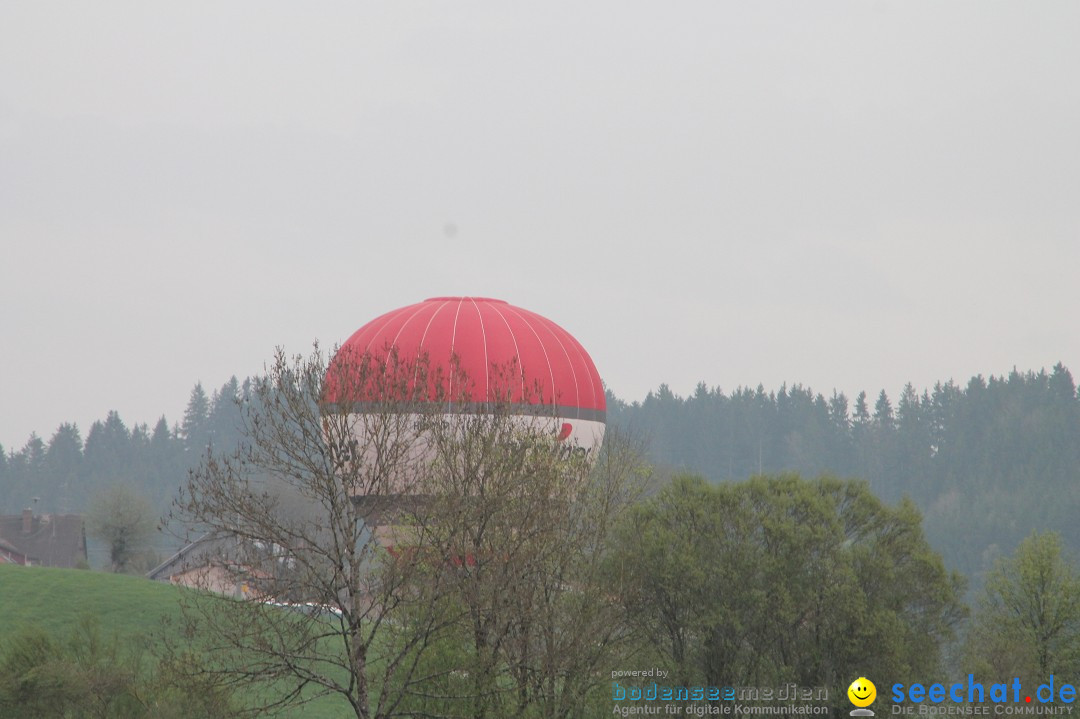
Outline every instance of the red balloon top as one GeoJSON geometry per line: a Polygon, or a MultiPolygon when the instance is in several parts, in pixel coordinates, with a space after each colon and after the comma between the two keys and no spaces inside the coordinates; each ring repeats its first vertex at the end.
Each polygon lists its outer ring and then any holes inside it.
{"type": "MultiPolygon", "coordinates": [[[[452,359],[457,358],[457,371],[467,377],[473,388],[471,395],[476,401],[484,401],[505,384],[505,372],[516,361],[515,373],[522,377],[510,389],[512,403],[556,405],[558,414],[563,417],[604,421],[606,410],[604,388],[591,358],[577,340],[557,324],[537,314],[496,299],[477,297],[436,297],[386,313],[358,329],[342,346],[339,355],[382,357],[391,346],[401,360],[411,360],[426,354],[430,369],[441,373],[447,385],[453,381],[452,359]]],[[[335,392],[330,388],[327,399],[333,401],[335,392]]]]}

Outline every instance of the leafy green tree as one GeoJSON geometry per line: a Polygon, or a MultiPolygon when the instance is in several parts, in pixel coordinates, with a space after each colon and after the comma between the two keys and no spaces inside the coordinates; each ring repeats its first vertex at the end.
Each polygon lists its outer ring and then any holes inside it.
{"type": "Polygon", "coordinates": [[[1080,576],[1074,564],[1065,558],[1059,534],[1050,533],[1031,533],[1018,547],[1011,557],[999,558],[986,580],[966,644],[967,659],[977,671],[996,676],[1017,676],[1029,680],[1045,681],[1050,675],[1074,675],[1080,668],[1080,576]]]}
{"type": "Polygon", "coordinates": [[[150,537],[155,525],[155,517],[149,503],[143,495],[128,485],[116,484],[98,492],[92,497],[87,514],[88,534],[108,544],[111,571],[124,572],[136,567],[132,564],[139,554],[147,550],[150,537]]]}
{"type": "Polygon", "coordinates": [[[683,683],[730,683],[758,686],[792,681],[805,685],[844,686],[852,675],[926,677],[938,670],[942,647],[963,615],[961,577],[947,572],[922,535],[919,513],[908,500],[890,508],[870,493],[865,483],[823,477],[809,482],[794,475],[755,478],[740,484],[709,485],[698,477],[682,476],[631,513],[622,529],[618,565],[632,588],[623,597],[631,618],[683,683]]]}

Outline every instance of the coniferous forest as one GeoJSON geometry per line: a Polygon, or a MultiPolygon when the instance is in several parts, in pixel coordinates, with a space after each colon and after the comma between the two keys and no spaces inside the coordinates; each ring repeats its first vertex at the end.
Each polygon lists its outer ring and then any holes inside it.
{"type": "MultiPolygon", "coordinates": [[[[691,396],[678,396],[663,384],[641,402],[627,403],[608,392],[608,423],[645,439],[651,461],[663,471],[697,473],[716,483],[753,476],[793,470],[809,478],[823,473],[868,480],[871,490],[888,503],[908,495],[922,511],[927,537],[949,566],[971,577],[975,586],[997,557],[1009,554],[1033,529],[1059,531],[1067,548],[1080,551],[1080,530],[1073,518],[1080,507],[1080,399],[1071,373],[1059,363],[1052,370],[973,378],[963,385],[950,381],[920,390],[908,385],[898,397],[861,393],[852,399],[839,392],[826,396],[799,384],[772,389],[743,387],[728,392],[700,384],[691,396]]],[[[46,438],[33,434],[21,449],[0,449],[0,513],[10,514],[32,504],[41,512],[83,512],[94,493],[116,483],[134,486],[163,514],[190,469],[198,463],[209,443],[218,448],[233,447],[240,440],[238,400],[249,392],[249,383],[233,378],[209,394],[197,383],[180,422],[129,425],[114,411],[85,430],[65,423],[46,438]]]]}
{"type": "Polygon", "coordinates": [[[133,487],[146,497],[155,509],[165,512],[191,467],[196,467],[209,447],[234,448],[241,438],[241,417],[238,400],[249,392],[250,382],[241,383],[234,376],[219,389],[207,394],[200,382],[192,389],[182,422],[170,424],[163,415],[154,425],[140,424],[129,425],[113,410],[104,419],[94,422],[85,433],[74,424],[64,423],[46,440],[34,433],[20,450],[7,452],[0,449],[0,513],[10,514],[32,505],[40,512],[75,513],[83,512],[96,492],[118,484],[133,487]]]}
{"type": "Polygon", "coordinates": [[[1080,549],[1080,527],[1075,520],[1080,504],[1080,408],[1075,381],[1060,362],[1049,372],[1014,372],[1002,377],[973,377],[963,386],[951,381],[920,391],[908,384],[899,397],[861,393],[852,401],[842,393],[827,397],[798,384],[774,390],[739,388],[729,393],[699,385],[692,396],[679,397],[663,385],[640,403],[627,404],[609,395],[608,422],[647,437],[651,461],[662,467],[699,473],[714,481],[739,480],[755,474],[792,470],[809,477],[824,473],[867,479],[873,492],[889,503],[908,495],[922,511],[927,538],[951,566],[977,582],[997,557],[1008,554],[1031,530],[1056,530],[1072,550],[1080,549]]]}

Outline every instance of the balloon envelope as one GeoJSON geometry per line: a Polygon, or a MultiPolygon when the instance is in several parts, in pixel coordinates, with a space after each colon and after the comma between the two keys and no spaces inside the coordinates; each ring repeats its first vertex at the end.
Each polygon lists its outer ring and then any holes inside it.
{"type": "MultiPolygon", "coordinates": [[[[571,334],[545,317],[496,299],[473,297],[437,297],[386,313],[362,326],[343,344],[331,362],[323,398],[324,406],[347,408],[361,454],[370,454],[370,419],[363,414],[398,411],[430,420],[432,412],[444,414],[447,424],[459,423],[462,414],[481,414],[492,409],[512,414],[523,432],[551,435],[561,452],[593,458],[603,442],[607,403],[601,379],[588,353],[571,334]]],[[[408,493],[405,480],[396,481],[392,493],[408,493]]],[[[426,440],[420,433],[415,454],[423,456],[426,440]]]]}

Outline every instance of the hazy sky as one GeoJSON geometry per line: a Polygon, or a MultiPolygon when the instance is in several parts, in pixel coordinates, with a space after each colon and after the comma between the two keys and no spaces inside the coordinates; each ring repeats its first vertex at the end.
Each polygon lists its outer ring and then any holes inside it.
{"type": "Polygon", "coordinates": [[[196,380],[210,388],[260,370],[277,345],[303,353],[315,338],[330,346],[384,311],[440,294],[495,296],[552,318],[583,342],[616,395],[637,400],[664,381],[684,395],[699,381],[724,388],[799,382],[821,392],[896,391],[903,385],[1065,364],[1080,375],[1080,2],[660,1],[247,3],[2,3],[0,18],[0,444],[18,449],[33,430],[47,440],[62,421],[77,421],[83,432],[113,408],[128,422],[178,421],[196,380]]]}

